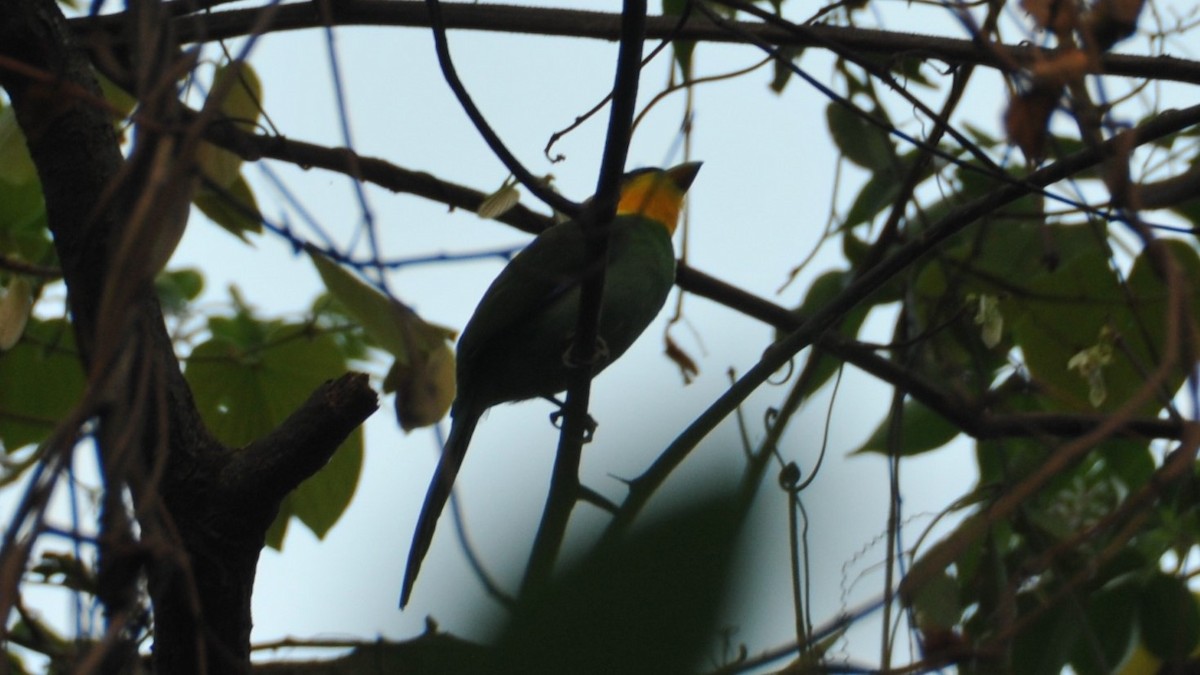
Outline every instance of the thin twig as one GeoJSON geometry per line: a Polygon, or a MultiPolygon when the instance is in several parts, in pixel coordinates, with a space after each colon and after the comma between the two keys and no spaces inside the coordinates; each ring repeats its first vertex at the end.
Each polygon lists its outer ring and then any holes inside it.
{"type": "MultiPolygon", "coordinates": [[[[553,570],[579,490],[578,470],[587,423],[591,381],[595,357],[606,264],[589,265],[592,272],[582,281],[579,316],[568,358],[578,365],[570,373],[562,430],[552,474],[550,490],[522,586],[521,596],[528,596],[548,580],[553,570]]],[[[580,216],[582,228],[587,235],[587,259],[603,263],[608,255],[608,226],[615,214],[620,179],[623,173],[631,135],[631,127],[636,105],[646,13],[646,0],[625,0],[611,112],[595,199],[580,216]]]]}
{"type": "MultiPolygon", "coordinates": [[[[794,331],[767,349],[760,361],[714,402],[679,435],[644,473],[630,483],[630,492],[620,511],[606,530],[604,540],[610,540],[624,532],[666,478],[718,424],[774,373],[804,348],[812,344],[847,312],[872,294],[902,270],[907,268],[947,239],[987,214],[1033,191],[1064,179],[1100,162],[1112,145],[1111,140],[1096,148],[1089,148],[1073,154],[1030,174],[1019,184],[1004,185],[977,199],[952,209],[946,216],[856,279],[794,331]]],[[[1184,109],[1164,112],[1136,130],[1136,144],[1140,145],[1188,127],[1200,120],[1200,105],[1184,109]]],[[[1107,434],[1124,421],[1109,419],[1097,428],[1107,434]]]]}
{"type": "Polygon", "coordinates": [[[512,153],[492,128],[473,101],[459,78],[450,55],[442,13],[442,8],[439,0],[426,0],[429,21],[435,44],[438,60],[445,79],[466,113],[489,147],[517,180],[538,198],[559,212],[572,216],[579,213],[581,206],[547,187],[541,179],[533,175],[512,153]]]}

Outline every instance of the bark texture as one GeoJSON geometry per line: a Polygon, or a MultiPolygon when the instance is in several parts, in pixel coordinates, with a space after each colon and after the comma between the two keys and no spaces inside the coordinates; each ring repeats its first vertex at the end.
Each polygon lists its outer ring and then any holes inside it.
{"type": "MultiPolygon", "coordinates": [[[[10,98],[43,185],[48,219],[68,291],[68,303],[89,384],[88,416],[98,420],[106,498],[100,541],[100,576],[109,629],[102,671],[115,672],[132,668],[130,636],[143,617],[136,601],[136,582],[143,574],[149,581],[155,634],[153,667],[159,673],[233,673],[249,671],[250,603],[256,566],[266,533],[284,496],[326,463],[341,442],[375,410],[378,401],[364,374],[350,374],[324,384],[276,431],[245,448],[230,449],[215,440],[202,422],[176,356],[151,284],[154,267],[141,264],[138,251],[149,251],[166,214],[145,165],[139,170],[137,154],[126,163],[90,65],[54,0],[8,0],[0,5],[0,83],[10,98]],[[123,507],[126,493],[134,498],[132,513],[123,507]]],[[[139,146],[148,153],[175,139],[185,130],[165,119],[139,119],[139,146]]],[[[163,54],[156,35],[145,52],[163,54]]],[[[157,4],[140,2],[149,12],[157,4]]],[[[115,57],[139,53],[136,48],[115,57]]]]}

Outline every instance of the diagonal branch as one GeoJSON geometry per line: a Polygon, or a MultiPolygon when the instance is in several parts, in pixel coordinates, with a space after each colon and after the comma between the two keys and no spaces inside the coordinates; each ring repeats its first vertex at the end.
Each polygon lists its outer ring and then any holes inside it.
{"type": "MultiPolygon", "coordinates": [[[[817,343],[838,358],[891,384],[903,384],[914,397],[977,438],[991,438],[1042,433],[1061,436],[1076,435],[1096,426],[1100,416],[1084,415],[983,415],[981,411],[966,409],[930,383],[911,379],[911,374],[866,347],[832,333],[823,333],[817,343]]],[[[350,170],[349,150],[322,146],[286,138],[252,134],[228,125],[210,126],[207,137],[248,160],[268,158],[342,172],[350,170]]],[[[456,208],[474,211],[487,196],[484,192],[443,180],[427,173],[403,168],[381,159],[359,156],[356,162],[364,179],[391,190],[415,195],[456,208]]],[[[682,290],[704,297],[784,331],[796,330],[803,320],[792,311],[717,279],[680,261],[677,272],[677,283],[682,290]]],[[[522,205],[518,205],[496,219],[527,233],[536,234],[553,224],[553,220],[522,205]]],[[[1132,419],[1123,432],[1154,438],[1178,438],[1182,430],[1174,422],[1152,419],[1132,419]]]]}
{"type": "MultiPolygon", "coordinates": [[[[985,215],[1035,190],[1055,183],[1101,162],[1123,139],[1118,138],[1074,154],[1030,174],[1023,183],[1002,186],[980,198],[955,208],[944,217],[857,278],[826,305],[807,319],[800,327],[768,349],[760,360],[706,410],[666,448],[650,468],[630,483],[628,496],[603,536],[605,540],[611,540],[625,531],[658,488],[674,470],[719,423],[800,351],[813,343],[840,320],[846,313],[881,287],[894,276],[934,249],[945,240],[985,215]]],[[[1200,122],[1200,105],[1189,108],[1164,112],[1134,131],[1135,145],[1141,145],[1181,130],[1200,122]]],[[[1111,434],[1110,422],[1097,427],[1111,434]]]]}
{"type": "MultiPolygon", "coordinates": [[[[1041,435],[1072,437],[1088,433],[1110,417],[1106,414],[1040,413],[996,414],[952,396],[926,378],[878,354],[874,349],[829,330],[817,336],[814,343],[830,354],[886,383],[902,388],[913,398],[945,418],[968,435],[980,439],[1041,435]]],[[[799,330],[807,319],[793,311],[747,292],[681,263],[677,272],[677,283],[682,290],[712,300],[785,332],[799,330]]],[[[1185,429],[1179,421],[1149,418],[1128,418],[1115,433],[1148,438],[1180,439],[1185,429]]]]}

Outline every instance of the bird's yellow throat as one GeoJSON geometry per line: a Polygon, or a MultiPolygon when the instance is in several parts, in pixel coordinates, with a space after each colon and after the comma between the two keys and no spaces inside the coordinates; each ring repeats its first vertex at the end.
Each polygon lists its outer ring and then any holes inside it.
{"type": "Polygon", "coordinates": [[[622,186],[616,215],[638,215],[663,224],[672,236],[676,228],[679,214],[685,193],[663,172],[655,171],[635,175],[629,182],[622,186]]]}

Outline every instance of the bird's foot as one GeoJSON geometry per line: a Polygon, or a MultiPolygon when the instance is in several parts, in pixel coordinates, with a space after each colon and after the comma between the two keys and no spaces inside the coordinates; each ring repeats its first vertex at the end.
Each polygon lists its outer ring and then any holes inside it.
{"type": "Polygon", "coordinates": [[[587,365],[591,366],[609,361],[610,352],[606,343],[602,337],[597,336],[594,350],[589,359],[580,359],[574,352],[574,347],[573,343],[565,350],[562,356],[562,361],[565,367],[572,369],[587,365]]]}
{"type": "MultiPolygon", "coordinates": [[[[589,413],[586,420],[583,439],[583,443],[588,443],[593,440],[595,432],[599,425],[589,413]]],[[[561,408],[550,414],[550,421],[555,428],[562,430],[561,421],[565,414],[561,408]]]]}

